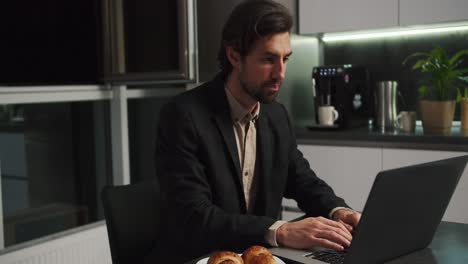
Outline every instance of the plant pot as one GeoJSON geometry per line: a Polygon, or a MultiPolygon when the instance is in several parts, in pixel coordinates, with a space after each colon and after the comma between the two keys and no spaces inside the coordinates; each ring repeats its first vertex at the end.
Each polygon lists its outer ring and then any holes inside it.
{"type": "Polygon", "coordinates": [[[425,134],[449,134],[451,130],[455,109],[456,103],[454,100],[450,101],[436,101],[420,100],[420,109],[421,117],[423,128],[425,134]]]}
{"type": "Polygon", "coordinates": [[[463,98],[460,102],[461,120],[461,130],[466,131],[468,131],[468,98],[463,98]]]}

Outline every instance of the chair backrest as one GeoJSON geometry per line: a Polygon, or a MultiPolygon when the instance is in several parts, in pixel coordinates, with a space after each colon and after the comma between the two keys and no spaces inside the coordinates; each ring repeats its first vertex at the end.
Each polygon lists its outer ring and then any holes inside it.
{"type": "Polygon", "coordinates": [[[160,221],[159,212],[159,190],[156,181],[146,181],[135,184],[122,186],[105,186],[101,194],[106,221],[110,246],[113,264],[141,263],[143,258],[150,253],[156,244],[158,233],[158,226],[160,221]]]}

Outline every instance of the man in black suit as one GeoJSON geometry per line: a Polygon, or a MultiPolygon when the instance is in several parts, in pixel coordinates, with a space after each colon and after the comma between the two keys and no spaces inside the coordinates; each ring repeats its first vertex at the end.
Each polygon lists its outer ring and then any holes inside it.
{"type": "Polygon", "coordinates": [[[171,263],[179,263],[218,250],[241,250],[253,244],[299,248],[321,246],[341,250],[352,241],[351,230],[359,222],[360,214],[350,209],[341,198],[337,197],[326,183],[317,177],[297,147],[293,128],[290,123],[286,109],[275,99],[285,75],[287,60],[292,53],[289,33],[293,21],[286,8],[274,1],[244,1],[234,9],[224,27],[219,55],[221,71],[213,80],[175,97],[161,111],[156,148],[156,167],[166,207],[164,212],[167,217],[163,225],[164,238],[159,257],[171,263]],[[300,207],[309,217],[297,222],[278,221],[283,197],[295,199],[300,207]]]}

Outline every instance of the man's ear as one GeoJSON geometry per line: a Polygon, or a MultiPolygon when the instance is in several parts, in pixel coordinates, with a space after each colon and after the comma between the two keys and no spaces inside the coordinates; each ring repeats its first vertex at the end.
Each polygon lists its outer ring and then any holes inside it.
{"type": "Polygon", "coordinates": [[[239,69],[241,62],[241,58],[240,53],[235,50],[232,46],[227,46],[226,49],[226,53],[227,57],[231,64],[234,69],[239,69]]]}

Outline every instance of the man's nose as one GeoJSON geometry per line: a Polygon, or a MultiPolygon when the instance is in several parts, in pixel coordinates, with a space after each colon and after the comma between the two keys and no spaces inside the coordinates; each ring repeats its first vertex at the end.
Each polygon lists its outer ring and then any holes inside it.
{"type": "Polygon", "coordinates": [[[275,66],[273,73],[273,78],[278,80],[281,81],[285,78],[286,66],[285,62],[281,61],[279,61],[275,66]]]}

